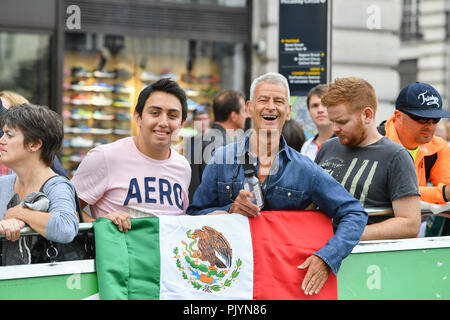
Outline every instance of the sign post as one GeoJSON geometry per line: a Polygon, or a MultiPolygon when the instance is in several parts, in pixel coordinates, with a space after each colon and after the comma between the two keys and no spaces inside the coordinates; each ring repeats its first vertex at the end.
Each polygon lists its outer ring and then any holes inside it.
{"type": "Polygon", "coordinates": [[[279,35],[279,72],[285,76],[288,80],[292,98],[293,118],[300,122],[304,128],[307,136],[313,135],[315,127],[310,128],[311,124],[305,103],[305,99],[310,89],[319,84],[329,83],[331,74],[331,0],[280,0],[279,35]]]}

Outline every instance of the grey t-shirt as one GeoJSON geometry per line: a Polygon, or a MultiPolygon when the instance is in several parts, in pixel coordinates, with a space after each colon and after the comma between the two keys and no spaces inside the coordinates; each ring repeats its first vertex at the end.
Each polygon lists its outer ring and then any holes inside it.
{"type": "MultiPolygon", "coordinates": [[[[391,207],[393,200],[407,196],[420,195],[416,173],[412,156],[405,148],[385,137],[370,145],[363,147],[343,146],[337,137],[326,142],[320,149],[315,161],[339,182],[357,199],[367,208],[374,207],[391,207]]],[[[369,217],[368,224],[378,222],[388,217],[369,217]]]]}
{"type": "MultiPolygon", "coordinates": [[[[78,232],[79,222],[78,218],[76,214],[75,195],[74,188],[71,183],[66,177],[58,176],[50,179],[46,182],[42,191],[45,193],[50,201],[50,205],[48,211],[52,214],[47,224],[46,231],[46,238],[52,241],[64,243],[71,242],[78,232]]],[[[16,174],[0,176],[0,221],[7,209],[7,205],[14,195],[14,185],[16,174]]],[[[13,243],[4,239],[8,252],[11,252],[12,247],[18,247],[19,241],[13,243]],[[9,247],[8,243],[13,245],[9,247]]],[[[3,245],[3,250],[7,249],[3,245]]]]}

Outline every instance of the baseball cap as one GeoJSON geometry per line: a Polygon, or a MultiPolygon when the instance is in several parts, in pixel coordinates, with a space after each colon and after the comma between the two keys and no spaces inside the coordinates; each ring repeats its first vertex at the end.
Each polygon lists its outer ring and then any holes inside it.
{"type": "Polygon", "coordinates": [[[406,86],[400,91],[395,104],[397,110],[401,111],[405,111],[416,116],[426,118],[450,118],[450,113],[442,109],[442,98],[435,88],[428,84],[419,82],[415,82],[406,86]]]}

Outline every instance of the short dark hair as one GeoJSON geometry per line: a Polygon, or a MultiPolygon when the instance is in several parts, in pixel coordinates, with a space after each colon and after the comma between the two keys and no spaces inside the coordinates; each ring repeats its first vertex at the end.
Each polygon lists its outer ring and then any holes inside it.
{"type": "Polygon", "coordinates": [[[233,111],[239,114],[241,110],[241,99],[245,99],[245,95],[241,92],[233,90],[225,90],[219,92],[215,97],[213,101],[213,108],[214,120],[220,122],[225,122],[233,111]]]}
{"type": "Polygon", "coordinates": [[[177,83],[169,78],[164,78],[160,80],[149,85],[143,89],[139,95],[135,110],[141,118],[145,104],[147,100],[153,92],[158,91],[164,92],[173,95],[178,98],[182,106],[182,123],[187,117],[187,100],[185,92],[177,83]]]}
{"type": "Polygon", "coordinates": [[[310,99],[313,95],[317,95],[318,97],[322,98],[325,93],[326,93],[328,89],[328,85],[326,84],[321,84],[317,85],[311,89],[310,90],[308,94],[306,102],[308,111],[310,107],[309,105],[310,99]]]}
{"type": "Polygon", "coordinates": [[[285,121],[282,131],[282,134],[285,139],[287,144],[292,148],[299,152],[306,139],[302,126],[296,121],[292,119],[285,121]]]}
{"type": "Polygon", "coordinates": [[[41,159],[49,166],[51,166],[55,157],[57,152],[60,150],[64,134],[63,123],[61,118],[55,111],[51,110],[47,107],[43,106],[28,104],[22,104],[11,108],[1,117],[0,124],[2,128],[6,125],[12,128],[18,128],[24,134],[24,147],[29,143],[34,143],[40,140],[42,141],[41,153],[41,159]]]}

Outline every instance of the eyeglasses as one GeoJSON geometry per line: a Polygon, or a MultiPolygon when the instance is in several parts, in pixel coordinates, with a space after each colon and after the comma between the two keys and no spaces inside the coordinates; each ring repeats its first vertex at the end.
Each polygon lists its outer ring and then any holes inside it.
{"type": "Polygon", "coordinates": [[[441,119],[442,118],[426,118],[417,116],[412,114],[405,111],[401,111],[404,113],[413,120],[423,125],[429,123],[429,121],[432,121],[433,124],[437,124],[441,119]]]}

